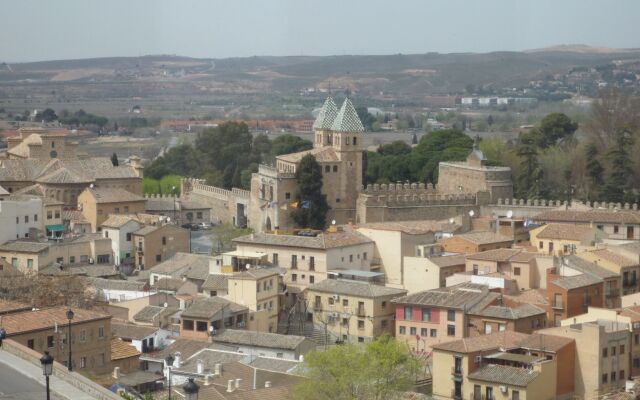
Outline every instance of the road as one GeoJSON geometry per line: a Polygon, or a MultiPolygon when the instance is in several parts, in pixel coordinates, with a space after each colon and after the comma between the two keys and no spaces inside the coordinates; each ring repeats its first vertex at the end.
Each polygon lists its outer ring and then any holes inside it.
{"type": "Polygon", "coordinates": [[[45,398],[45,389],[44,384],[36,381],[28,377],[13,369],[9,366],[0,361],[0,399],[5,400],[41,400],[45,398]]]}
{"type": "Polygon", "coordinates": [[[215,237],[210,231],[191,231],[191,249],[193,253],[210,253],[212,248],[212,242],[210,238],[215,237]]]}

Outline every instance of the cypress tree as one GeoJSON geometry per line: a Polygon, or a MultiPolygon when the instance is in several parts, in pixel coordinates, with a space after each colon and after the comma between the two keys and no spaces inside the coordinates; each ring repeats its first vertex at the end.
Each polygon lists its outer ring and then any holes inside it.
{"type": "Polygon", "coordinates": [[[298,187],[298,191],[296,197],[299,207],[292,212],[292,218],[299,227],[307,227],[317,229],[324,229],[326,225],[326,215],[330,208],[327,203],[326,196],[321,192],[322,188],[322,174],[321,167],[318,163],[313,155],[309,154],[301,159],[296,172],[296,176],[298,187]]]}
{"type": "Polygon", "coordinates": [[[631,159],[628,151],[633,144],[633,139],[630,132],[626,130],[622,130],[616,133],[615,142],[613,146],[608,150],[607,156],[611,165],[611,171],[605,185],[604,199],[610,202],[617,202],[632,201],[632,196],[629,190],[629,183],[632,172],[632,167],[633,163],[631,159]]]}
{"type": "Polygon", "coordinates": [[[111,161],[113,166],[119,166],[119,161],[116,153],[114,152],[111,157],[111,161]]]}

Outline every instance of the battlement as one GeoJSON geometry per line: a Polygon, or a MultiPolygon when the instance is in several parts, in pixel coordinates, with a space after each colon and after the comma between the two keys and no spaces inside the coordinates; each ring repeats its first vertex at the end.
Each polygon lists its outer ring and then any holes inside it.
{"type": "Polygon", "coordinates": [[[144,194],[144,198],[149,199],[170,199],[172,198],[175,199],[179,197],[173,194],[144,194]]]}
{"type": "MultiPolygon", "coordinates": [[[[501,206],[526,207],[547,207],[551,208],[564,207],[568,206],[568,201],[539,199],[532,200],[530,199],[505,199],[499,198],[496,205],[501,206]]],[[[624,210],[638,211],[638,204],[605,202],[587,202],[572,200],[572,206],[578,206],[587,207],[595,209],[624,210]]]]}
{"type": "Polygon", "coordinates": [[[425,185],[424,183],[399,183],[395,184],[391,183],[392,184],[369,184],[365,186],[361,185],[358,192],[370,195],[390,195],[399,194],[406,195],[408,194],[417,195],[437,194],[437,189],[436,185],[430,183],[425,185]]]}
{"type": "Polygon", "coordinates": [[[283,172],[278,170],[276,167],[272,165],[260,164],[258,167],[258,174],[275,179],[280,178],[295,178],[295,173],[283,172]]]}

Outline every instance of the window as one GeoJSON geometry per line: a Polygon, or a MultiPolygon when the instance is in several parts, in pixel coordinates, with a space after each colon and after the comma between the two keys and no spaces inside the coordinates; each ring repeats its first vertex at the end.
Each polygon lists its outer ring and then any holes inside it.
{"type": "Polygon", "coordinates": [[[597,229],[598,229],[603,231],[604,229],[603,225],[597,225],[597,229]]]}
{"type": "Polygon", "coordinates": [[[70,256],[69,262],[71,263],[75,263],[75,256],[70,256]]]}
{"type": "Polygon", "coordinates": [[[256,292],[259,293],[261,289],[260,288],[260,284],[258,281],[256,284],[256,292]]]}
{"type": "Polygon", "coordinates": [[[539,249],[543,249],[544,246],[543,241],[540,241],[539,244],[539,249]]]}
{"type": "Polygon", "coordinates": [[[358,337],[358,342],[360,343],[364,343],[364,337],[358,337]]]}
{"type": "Polygon", "coordinates": [[[348,135],[345,139],[346,145],[350,145],[350,138],[348,135]]]}
{"type": "Polygon", "coordinates": [[[291,199],[291,194],[290,192],[286,192],[285,195],[285,199],[287,199],[287,200],[291,199]]]}
{"type": "Polygon", "coordinates": [[[126,241],[130,242],[132,239],[132,233],[128,232],[130,233],[126,233],[126,241]]]}
{"type": "Polygon", "coordinates": [[[166,237],[163,236],[162,239],[162,244],[163,246],[166,245],[166,237]]]}
{"type": "Polygon", "coordinates": [[[365,326],[365,324],[364,320],[358,320],[358,329],[360,330],[364,330],[365,326]]]}
{"type": "Polygon", "coordinates": [[[325,167],[325,171],[326,173],[330,172],[331,168],[329,165],[326,165],[325,167]]]}
{"type": "Polygon", "coordinates": [[[353,262],[353,255],[351,255],[353,254],[349,255],[349,262],[353,262]]]}
{"type": "Polygon", "coordinates": [[[427,337],[428,335],[428,329],[426,328],[421,328],[420,336],[423,337],[427,337]]]}
{"type": "Polygon", "coordinates": [[[27,342],[27,347],[31,349],[34,349],[34,339],[29,339],[27,342]]]}
{"type": "Polygon", "coordinates": [[[36,214],[34,214],[34,222],[37,222],[38,220],[38,215],[36,214]]]}
{"type": "Polygon", "coordinates": [[[625,353],[625,346],[623,343],[621,346],[620,344],[619,353],[621,355],[625,353]]]}
{"type": "Polygon", "coordinates": [[[342,305],[346,307],[347,305],[348,307],[348,299],[343,299],[342,304],[342,305]]]}
{"type": "Polygon", "coordinates": [[[640,358],[634,358],[633,361],[633,368],[640,368],[640,358]]]}
{"type": "Polygon", "coordinates": [[[430,332],[430,337],[437,337],[437,329],[431,329],[430,332]]]}
{"type": "Polygon", "coordinates": [[[455,325],[447,325],[447,335],[450,336],[455,336],[455,325]]]}
{"type": "Polygon", "coordinates": [[[611,355],[614,356],[616,355],[616,347],[614,346],[615,347],[611,347],[611,355]]]}
{"type": "Polygon", "coordinates": [[[47,348],[53,348],[54,346],[54,336],[52,335],[48,336],[47,337],[47,348]]]}
{"type": "Polygon", "coordinates": [[[102,326],[98,328],[98,338],[104,338],[104,326],[103,328],[102,326]]]}
{"type": "Polygon", "coordinates": [[[47,219],[51,219],[53,218],[52,211],[47,211],[47,219]]]}
{"type": "Polygon", "coordinates": [[[619,233],[619,227],[618,225],[614,225],[613,229],[613,233],[615,234],[619,233]]]}
{"type": "Polygon", "coordinates": [[[639,334],[635,334],[634,337],[634,344],[636,345],[640,344],[640,336],[639,334]]]}
{"type": "Polygon", "coordinates": [[[602,375],[602,383],[605,384],[608,382],[608,375],[609,374],[605,373],[603,374],[602,375]]]}
{"type": "Polygon", "coordinates": [[[198,219],[202,219],[203,218],[203,214],[202,212],[198,212],[197,211],[196,216],[198,219]]]}
{"type": "Polygon", "coordinates": [[[296,269],[297,267],[297,255],[292,255],[291,258],[291,267],[292,269],[296,269]]]}
{"type": "Polygon", "coordinates": [[[160,262],[161,260],[161,256],[159,253],[155,258],[156,262],[160,262]]]}
{"type": "Polygon", "coordinates": [[[492,324],[487,322],[485,322],[484,325],[484,332],[485,334],[489,334],[492,333],[492,324]]]}
{"type": "Polygon", "coordinates": [[[17,258],[14,257],[11,259],[11,263],[13,267],[18,267],[18,262],[17,258]]]}
{"type": "Polygon", "coordinates": [[[494,400],[493,393],[493,388],[491,386],[487,386],[486,389],[486,400],[494,400]]]}
{"type": "MultiPolygon", "coordinates": [[[[381,306],[382,308],[386,308],[386,301],[382,301],[381,306]]],[[[638,336],[637,334],[636,336],[638,336]]]]}
{"type": "Polygon", "coordinates": [[[114,209],[114,213],[117,214],[121,213],[120,212],[120,208],[118,207],[117,207],[114,209]]]}
{"type": "Polygon", "coordinates": [[[33,259],[27,259],[27,267],[30,269],[34,268],[33,267],[34,262],[33,259]]]}
{"type": "Polygon", "coordinates": [[[276,357],[279,358],[283,358],[283,354],[282,352],[278,352],[277,354],[276,352],[276,357]]]}
{"type": "Polygon", "coordinates": [[[602,351],[602,356],[603,358],[607,358],[608,356],[608,348],[603,348],[602,351]]]}
{"type": "Polygon", "coordinates": [[[315,258],[312,256],[310,256],[309,259],[309,269],[312,271],[316,270],[315,269],[315,258]]]}
{"type": "Polygon", "coordinates": [[[353,137],[353,145],[356,145],[357,143],[357,138],[355,137],[353,137]]]}
{"type": "Polygon", "coordinates": [[[104,236],[105,238],[109,238],[109,233],[106,229],[104,232],[104,236]]]}
{"type": "Polygon", "coordinates": [[[278,264],[278,253],[273,253],[272,256],[272,263],[276,265],[278,264]]]}
{"type": "Polygon", "coordinates": [[[196,321],[196,331],[202,332],[206,332],[208,328],[208,325],[206,321],[196,321]]]}
{"type": "Polygon", "coordinates": [[[615,382],[616,380],[616,372],[614,371],[615,372],[611,372],[611,382],[615,382]]]}
{"type": "Polygon", "coordinates": [[[341,202],[340,201],[340,198],[336,198],[335,201],[337,203],[341,202]]]}
{"type": "Polygon", "coordinates": [[[363,252],[363,260],[367,260],[367,252],[363,252]]]}
{"type": "Polygon", "coordinates": [[[388,321],[386,320],[382,320],[381,323],[381,327],[382,329],[386,329],[388,326],[388,321]]]}
{"type": "Polygon", "coordinates": [[[399,326],[399,334],[403,335],[406,334],[406,327],[404,326],[399,326]]]}
{"type": "Polygon", "coordinates": [[[128,206],[124,206],[124,213],[128,213],[129,212],[129,208],[128,206]]]}
{"type": "Polygon", "coordinates": [[[55,217],[56,219],[60,218],[60,210],[55,210],[55,217]]]}
{"type": "Polygon", "coordinates": [[[86,255],[81,255],[80,257],[80,261],[81,263],[85,263],[88,262],[88,256],[86,255]]]}
{"type": "MultiPolygon", "coordinates": [[[[292,282],[296,282],[297,280],[297,274],[292,274],[291,277],[292,282]]],[[[330,304],[332,304],[331,302],[330,304]]]]}
{"type": "Polygon", "coordinates": [[[625,378],[625,372],[624,370],[620,370],[619,373],[619,378],[620,380],[624,380],[625,378]]]}
{"type": "Polygon", "coordinates": [[[414,336],[417,335],[417,328],[415,327],[410,327],[410,334],[414,336]]]}
{"type": "Polygon", "coordinates": [[[110,257],[109,253],[104,255],[97,255],[97,263],[109,263],[110,257]]]}
{"type": "Polygon", "coordinates": [[[520,267],[514,267],[514,275],[516,276],[520,276],[520,271],[521,273],[520,267]]]}
{"type": "Polygon", "coordinates": [[[194,330],[194,321],[192,320],[184,319],[183,322],[183,329],[186,330],[194,330]]]}
{"type": "Polygon", "coordinates": [[[505,331],[506,328],[505,324],[500,323],[498,327],[499,327],[499,331],[505,331]]]}
{"type": "Polygon", "coordinates": [[[25,215],[24,218],[24,222],[27,223],[29,222],[29,216],[25,215]]]}
{"type": "Polygon", "coordinates": [[[339,166],[335,165],[333,167],[333,172],[338,172],[338,167],[339,166]]]}
{"type": "Polygon", "coordinates": [[[80,369],[82,369],[86,368],[86,357],[81,357],[80,360],[80,369]]]}
{"type": "Polygon", "coordinates": [[[422,321],[429,321],[431,320],[430,315],[430,309],[428,308],[422,308],[422,321]]]}
{"type": "Polygon", "coordinates": [[[411,320],[412,308],[411,306],[405,306],[404,309],[404,320],[411,320]]]}
{"type": "Polygon", "coordinates": [[[448,310],[447,313],[447,320],[450,321],[455,321],[455,310],[448,310]]]}
{"type": "Polygon", "coordinates": [[[79,336],[79,341],[81,342],[85,342],[86,340],[86,332],[85,330],[81,330],[79,336]]]}
{"type": "Polygon", "coordinates": [[[519,391],[515,390],[513,390],[512,393],[512,400],[520,400],[519,391]]]}

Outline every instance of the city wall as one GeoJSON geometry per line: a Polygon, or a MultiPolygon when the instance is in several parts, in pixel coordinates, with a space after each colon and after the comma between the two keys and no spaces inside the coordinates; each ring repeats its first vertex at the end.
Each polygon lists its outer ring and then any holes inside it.
{"type": "Polygon", "coordinates": [[[181,194],[185,197],[202,203],[212,208],[211,211],[212,220],[222,223],[228,223],[237,226],[245,226],[247,221],[247,216],[250,198],[250,191],[234,188],[229,190],[205,184],[203,179],[187,178],[181,178],[181,194]]]}
{"type": "Polygon", "coordinates": [[[563,208],[584,209],[617,210],[621,210],[638,211],[638,204],[622,203],[592,202],[572,201],[570,206],[568,201],[536,199],[537,200],[511,199],[505,199],[499,198],[496,204],[489,204],[481,206],[481,215],[488,215],[505,216],[511,210],[514,218],[532,218],[538,214],[550,210],[563,208]]]}

